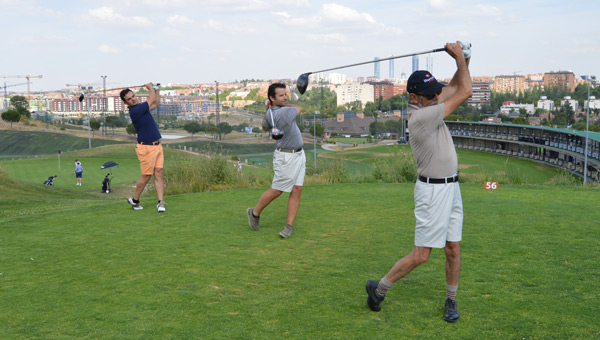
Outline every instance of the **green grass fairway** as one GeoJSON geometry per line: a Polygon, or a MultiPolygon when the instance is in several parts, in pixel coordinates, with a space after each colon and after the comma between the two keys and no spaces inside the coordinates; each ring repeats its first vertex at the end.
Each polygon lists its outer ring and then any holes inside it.
{"type": "MultiPolygon", "coordinates": [[[[521,158],[500,155],[470,150],[457,149],[457,153],[459,165],[459,170],[463,179],[478,178],[482,175],[486,175],[493,181],[508,173],[519,173],[526,183],[531,184],[543,184],[547,183],[561,171],[549,165],[521,158]]],[[[409,145],[386,145],[361,148],[347,148],[343,151],[339,152],[329,152],[319,156],[328,159],[341,159],[348,163],[348,171],[353,171],[370,174],[377,159],[383,157],[392,157],[397,152],[407,153],[412,158],[412,152],[409,145]]]]}
{"type": "MultiPolygon", "coordinates": [[[[70,152],[61,154],[60,159],[60,172],[58,168],[58,155],[1,162],[0,166],[6,167],[9,176],[27,182],[42,183],[50,176],[55,174],[59,175],[54,181],[55,187],[62,188],[73,188],[73,190],[88,192],[100,192],[102,180],[111,171],[113,176],[112,185],[115,190],[121,190],[123,186],[130,188],[140,176],[140,168],[135,151],[135,144],[129,144],[101,147],[70,152]],[[75,186],[75,159],[81,160],[84,169],[81,187],[75,186]],[[119,165],[109,170],[100,170],[101,165],[109,161],[116,161],[119,165]]],[[[176,152],[172,149],[165,152],[176,152]]]]}
{"type": "MultiPolygon", "coordinates": [[[[88,138],[76,137],[71,135],[58,133],[48,132],[20,131],[5,130],[0,130],[0,157],[26,157],[34,155],[44,155],[57,154],[59,150],[65,152],[89,148],[89,142],[88,138]]],[[[92,147],[115,144],[122,144],[122,142],[106,139],[92,138],[91,143],[92,147]]]]}
{"type": "Polygon", "coordinates": [[[250,231],[244,210],[254,204],[264,189],[242,189],[167,197],[167,213],[157,214],[152,197],[142,197],[143,211],[132,211],[124,199],[27,184],[4,178],[0,182],[0,242],[0,290],[2,305],[0,312],[1,339],[497,339],[596,339],[600,331],[599,230],[598,190],[543,186],[503,186],[497,191],[484,191],[480,185],[462,185],[465,213],[462,266],[458,300],[461,316],[459,323],[449,324],[442,320],[445,285],[443,252],[435,249],[430,260],[393,286],[378,314],[367,309],[364,286],[367,279],[380,279],[399,257],[410,251],[414,241],[413,184],[342,184],[305,187],[293,237],[282,241],[277,235],[284,223],[286,200],[283,195],[263,212],[260,231],[250,231]]]}

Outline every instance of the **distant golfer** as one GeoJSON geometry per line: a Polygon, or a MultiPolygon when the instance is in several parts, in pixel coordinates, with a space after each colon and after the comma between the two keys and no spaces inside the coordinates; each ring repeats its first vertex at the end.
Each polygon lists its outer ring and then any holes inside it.
{"type": "Polygon", "coordinates": [[[451,114],[472,95],[472,86],[468,66],[471,52],[470,48],[463,51],[461,43],[446,43],[447,53],[456,60],[457,70],[448,86],[444,87],[427,71],[416,71],[408,78],[407,87],[411,102],[408,107],[410,135],[410,143],[418,168],[418,179],[415,185],[414,195],[416,224],[415,233],[415,245],[411,253],[400,259],[380,281],[368,280],[366,286],[368,296],[367,303],[371,310],[378,312],[381,308],[380,304],[393,284],[417,267],[427,261],[433,248],[444,248],[446,257],[446,294],[444,320],[448,322],[457,322],[459,315],[456,300],[460,268],[460,243],[462,236],[463,212],[461,195],[458,182],[457,157],[451,135],[443,119],[451,114]]]}
{"type": "Polygon", "coordinates": [[[250,227],[254,231],[259,230],[259,219],[263,209],[284,192],[291,192],[288,199],[286,224],[279,234],[282,238],[289,238],[292,234],[294,221],[299,207],[305,171],[306,158],[303,149],[303,140],[295,119],[301,112],[301,108],[287,104],[286,85],[281,83],[272,83],[268,89],[268,95],[270,106],[261,125],[265,131],[279,131],[279,136],[283,135],[277,142],[277,146],[274,152],[273,163],[274,176],[271,187],[262,194],[254,208],[247,208],[247,215],[250,227]]]}
{"type": "Polygon", "coordinates": [[[144,188],[154,174],[154,186],[158,197],[157,212],[166,212],[163,196],[164,187],[163,174],[164,157],[162,145],[160,145],[160,141],[161,135],[150,111],[158,107],[159,103],[159,95],[158,90],[153,87],[152,82],[145,85],[149,92],[149,96],[146,102],[139,103],[135,94],[131,89],[126,89],[120,92],[120,96],[124,103],[128,106],[130,117],[137,133],[137,139],[136,152],[140,162],[141,176],[137,183],[133,197],[129,197],[127,200],[134,210],[139,210],[143,209],[139,200],[144,188]]]}
{"type": "Polygon", "coordinates": [[[76,184],[77,186],[81,186],[82,185],[82,181],[83,167],[80,161],[76,160],[75,163],[75,170],[76,184]]]}

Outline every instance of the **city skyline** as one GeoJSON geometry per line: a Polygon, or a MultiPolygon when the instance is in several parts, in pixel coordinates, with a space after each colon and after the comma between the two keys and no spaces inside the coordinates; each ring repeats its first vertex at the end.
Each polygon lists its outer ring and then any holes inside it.
{"type": "MultiPolygon", "coordinates": [[[[600,8],[599,4],[580,1],[542,1],[516,2],[428,0],[423,2],[389,1],[368,2],[349,0],[340,4],[306,0],[208,0],[202,1],[172,0],[86,1],[82,2],[19,0],[0,0],[0,18],[5,32],[3,61],[0,75],[44,75],[41,79],[31,79],[31,91],[64,89],[67,83],[102,86],[102,75],[107,76],[107,87],[135,85],[150,82],[195,84],[217,82],[224,83],[245,79],[296,79],[302,72],[437,48],[446,42],[461,39],[473,43],[472,76],[530,74],[562,70],[571,71],[577,76],[600,73],[595,57],[600,51],[598,30],[586,16],[600,8]]],[[[456,69],[453,60],[445,53],[432,54],[436,78],[450,78],[456,69]]],[[[374,68],[368,65],[344,70],[350,78],[371,76],[374,68]]],[[[395,61],[395,73],[411,74],[411,58],[403,58],[395,61]]],[[[8,84],[23,83],[25,79],[0,79],[8,84]]],[[[9,89],[22,91],[26,86],[9,89]]]]}

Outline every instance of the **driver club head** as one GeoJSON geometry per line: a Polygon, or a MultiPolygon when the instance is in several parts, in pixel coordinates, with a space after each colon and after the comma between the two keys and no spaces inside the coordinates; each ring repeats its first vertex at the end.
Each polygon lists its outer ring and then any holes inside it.
{"type": "Polygon", "coordinates": [[[311,72],[307,73],[305,73],[300,75],[297,80],[296,87],[298,91],[300,94],[304,94],[307,88],[309,81],[309,75],[313,73],[311,72]]]}
{"type": "Polygon", "coordinates": [[[78,98],[78,101],[81,103],[82,102],[84,98],[84,94],[82,92],[78,98]]]}

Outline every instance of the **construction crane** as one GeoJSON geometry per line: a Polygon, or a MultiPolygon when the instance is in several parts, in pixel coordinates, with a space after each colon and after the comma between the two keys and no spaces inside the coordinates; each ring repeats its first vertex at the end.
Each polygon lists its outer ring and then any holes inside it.
{"type": "Polygon", "coordinates": [[[30,78],[42,78],[42,75],[33,76],[29,75],[0,75],[0,77],[5,78],[26,78],[27,80],[27,96],[29,100],[31,98],[30,91],[30,78]]]}
{"type": "Polygon", "coordinates": [[[27,85],[28,83],[9,84],[7,85],[5,81],[3,86],[2,86],[4,90],[4,95],[6,98],[7,94],[7,87],[12,87],[16,86],[27,85]]]}
{"type": "Polygon", "coordinates": [[[5,106],[6,107],[8,107],[7,102],[7,96],[8,98],[7,91],[7,87],[11,87],[25,85],[29,83],[10,84],[8,86],[5,81],[3,87],[4,88],[5,106]]]}

